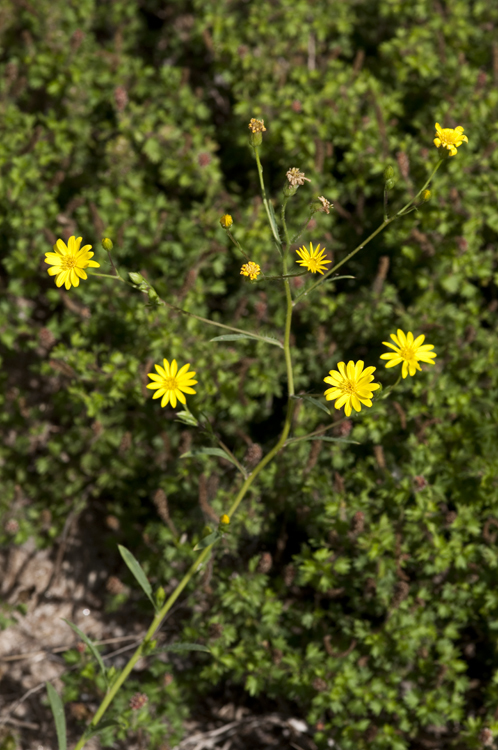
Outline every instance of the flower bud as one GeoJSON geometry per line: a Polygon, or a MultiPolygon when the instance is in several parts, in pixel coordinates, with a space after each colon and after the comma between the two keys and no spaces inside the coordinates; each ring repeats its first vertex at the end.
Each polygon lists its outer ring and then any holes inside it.
{"type": "Polygon", "coordinates": [[[224,229],[228,229],[232,226],[233,222],[231,215],[225,214],[220,219],[220,224],[224,229]]]}
{"type": "Polygon", "coordinates": [[[250,141],[253,147],[257,147],[261,145],[262,141],[262,133],[267,130],[264,126],[264,121],[252,118],[248,126],[251,132],[250,137],[250,141]]]}
{"type": "Polygon", "coordinates": [[[391,178],[388,178],[385,184],[385,188],[388,190],[392,190],[395,185],[395,180],[391,178]]]}
{"type": "Polygon", "coordinates": [[[165,592],[164,588],[161,586],[157,589],[156,596],[156,603],[160,608],[163,604],[165,600],[165,592]]]}
{"type": "Polygon", "coordinates": [[[297,191],[299,186],[296,184],[297,185],[292,185],[288,183],[286,183],[283,189],[283,193],[285,197],[292,197],[297,191]]]}
{"type": "Polygon", "coordinates": [[[425,202],[429,201],[431,197],[431,191],[427,189],[423,191],[421,195],[422,201],[425,202]]]}
{"type": "Polygon", "coordinates": [[[112,251],[113,247],[113,243],[110,238],[104,237],[101,242],[103,249],[107,251],[112,251]]]}
{"type": "Polygon", "coordinates": [[[220,517],[220,524],[224,525],[228,525],[230,523],[230,519],[228,515],[224,514],[220,517]]]}
{"type": "Polygon", "coordinates": [[[392,166],[388,166],[384,171],[384,177],[387,181],[388,180],[394,177],[394,170],[392,166]]]}

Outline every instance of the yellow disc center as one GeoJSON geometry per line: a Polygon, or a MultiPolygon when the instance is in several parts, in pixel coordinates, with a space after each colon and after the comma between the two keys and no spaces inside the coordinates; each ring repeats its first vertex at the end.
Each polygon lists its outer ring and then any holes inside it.
{"type": "Polygon", "coordinates": [[[61,265],[64,270],[70,270],[76,267],[76,260],[74,256],[64,256],[61,265]]]}

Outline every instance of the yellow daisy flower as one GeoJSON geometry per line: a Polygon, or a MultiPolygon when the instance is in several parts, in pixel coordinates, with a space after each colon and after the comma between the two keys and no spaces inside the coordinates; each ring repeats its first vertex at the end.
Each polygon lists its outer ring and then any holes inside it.
{"type": "Polygon", "coordinates": [[[323,381],[333,386],[325,391],[325,397],[327,401],[335,400],[335,409],[345,406],[345,413],[349,418],[353,407],[357,412],[361,412],[361,405],[372,407],[371,399],[374,390],[381,388],[379,384],[373,382],[373,372],[377,369],[373,367],[364,368],[364,361],[355,362],[349,361],[346,367],[345,362],[338,362],[338,371],[332,369],[323,381]]]}
{"type": "Polygon", "coordinates": [[[420,335],[415,340],[411,331],[406,334],[402,330],[398,329],[396,334],[389,334],[394,343],[386,342],[382,343],[395,351],[383,354],[380,358],[388,361],[385,368],[390,368],[402,363],[402,377],[405,379],[408,373],[413,377],[417,370],[421,371],[421,366],[417,363],[420,361],[430,364],[436,364],[431,360],[438,355],[431,351],[434,347],[433,345],[423,344],[426,336],[420,335]]]}
{"type": "Polygon", "coordinates": [[[68,291],[72,286],[78,287],[80,279],[87,279],[87,274],[83,269],[90,267],[100,267],[100,264],[90,259],[93,257],[94,253],[89,251],[92,246],[86,245],[80,249],[82,238],[76,238],[72,235],[68,241],[67,247],[62,239],[58,239],[54,246],[53,251],[45,253],[46,257],[45,262],[51,266],[47,271],[52,276],[56,276],[55,281],[58,288],[64,285],[68,291]]]}
{"type": "Polygon", "coordinates": [[[243,265],[241,268],[240,274],[245,276],[249,276],[251,280],[256,280],[261,270],[259,265],[251,261],[248,263],[243,265]]]}
{"type": "Polygon", "coordinates": [[[440,124],[435,122],[436,138],[434,139],[434,143],[438,148],[443,147],[448,149],[451,157],[457,154],[457,148],[464,142],[468,143],[468,139],[466,135],[463,135],[464,131],[463,127],[459,126],[454,129],[448,128],[441,128],[440,124]]]}
{"type": "Polygon", "coordinates": [[[318,272],[323,275],[323,270],[327,270],[326,265],[332,261],[328,260],[325,260],[325,249],[320,250],[320,246],[319,243],[315,250],[311,242],[310,243],[310,252],[304,246],[296,251],[302,260],[295,261],[312,273],[318,272]]]}
{"type": "Polygon", "coordinates": [[[152,398],[156,399],[162,397],[161,406],[164,407],[169,403],[171,403],[172,408],[176,408],[177,400],[182,404],[186,404],[185,393],[190,394],[194,394],[197,392],[191,387],[199,382],[193,379],[196,373],[194,371],[188,372],[190,364],[186,364],[179,370],[175,359],[169,364],[168,360],[163,359],[163,367],[155,364],[155,368],[158,374],[153,373],[149,373],[148,376],[153,382],[145,386],[150,389],[157,389],[152,398]]]}

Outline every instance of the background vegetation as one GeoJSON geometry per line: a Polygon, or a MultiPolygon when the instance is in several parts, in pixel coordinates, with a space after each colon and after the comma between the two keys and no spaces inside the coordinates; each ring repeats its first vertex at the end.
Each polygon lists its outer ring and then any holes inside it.
{"type": "MultiPolygon", "coordinates": [[[[249,118],[263,116],[267,129],[262,150],[267,186],[278,201],[287,168],[298,166],[313,180],[293,198],[293,215],[304,217],[309,200],[323,194],[336,205],[331,215],[317,214],[306,240],[320,241],[337,260],[382,222],[383,171],[389,163],[396,168],[395,206],[419,189],[436,160],[433,123],[464,127],[470,141],[438,173],[430,203],[391,226],[346,267],[355,279],[327,284],[295,312],[296,391],[322,393],[324,376],[340,359],[362,359],[377,366],[384,386],[395,378],[378,361],[383,342],[396,327],[425,333],[438,352],[437,365],[400,384],[395,395],[333,432],[361,444],[302,443],[289,447],[261,477],[191,598],[168,621],[164,637],[207,644],[213,655],[152,658],[122,694],[115,709],[126,718],[129,696],[138,689],[150,697],[140,716],[151,748],[171,746],[182,737],[181,721],[212,697],[227,695],[257,711],[271,705],[309,721],[318,748],[332,739],[344,750],[479,746],[482,727],[498,728],[497,469],[497,199],[498,7],[484,0],[322,0],[285,3],[256,0],[2,1],[0,8],[0,298],[1,544],[21,545],[30,537],[56,551],[70,513],[95,559],[131,587],[111,594],[104,578],[96,585],[108,611],[145,624],[149,611],[117,553],[118,542],[132,550],[155,584],[171,589],[185,570],[204,525],[226,509],[239,483],[235,468],[214,458],[178,460],[183,451],[209,442],[150,399],[146,374],[162,356],[192,363],[199,376],[198,394],[190,400],[246,465],[272,445],[284,419],[285,371],[280,350],[258,342],[209,343],[216,329],[144,304],[147,298],[109,280],[92,280],[67,293],[56,288],[42,259],[57,238],[74,234],[93,244],[104,272],[109,268],[99,238],[110,235],[121,271],[142,271],[166,299],[219,321],[275,335],[283,323],[283,291],[278,284],[250,284],[239,275],[240,261],[217,222],[223,212],[234,216],[236,236],[267,272],[279,267],[258,192],[257,172],[247,143],[249,118]]],[[[66,679],[66,700],[96,705],[100,697],[86,656],[68,655],[78,666],[66,679]]],[[[301,404],[295,427],[297,435],[327,422],[327,415],[301,404]]]]}

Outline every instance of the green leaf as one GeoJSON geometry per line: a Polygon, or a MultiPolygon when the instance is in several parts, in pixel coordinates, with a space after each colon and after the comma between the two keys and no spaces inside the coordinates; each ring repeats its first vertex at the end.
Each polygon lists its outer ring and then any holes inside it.
{"type": "Polygon", "coordinates": [[[211,653],[210,649],[204,645],[188,642],[178,643],[164,646],[159,650],[179,653],[185,651],[200,651],[208,653],[211,653]]]}
{"type": "Polygon", "coordinates": [[[268,201],[268,205],[270,218],[271,227],[275,238],[277,242],[281,244],[281,240],[280,238],[279,231],[273,206],[271,202],[272,201],[268,201]]]}
{"type": "Polygon", "coordinates": [[[233,458],[223,450],[219,448],[201,448],[199,449],[195,449],[181,455],[180,458],[195,457],[199,455],[204,455],[217,456],[226,459],[239,468],[233,458]]]}
{"type": "Polygon", "coordinates": [[[196,545],[193,551],[199,551],[208,547],[216,543],[223,535],[219,530],[215,530],[215,531],[202,538],[196,545]]]}
{"type": "Polygon", "coordinates": [[[343,276],[327,277],[329,278],[325,279],[326,282],[342,280],[343,279],[355,279],[356,277],[349,275],[345,275],[343,276]]]}
{"type": "Polygon", "coordinates": [[[51,684],[47,682],[46,687],[49,700],[55,723],[59,750],[67,750],[67,745],[66,724],[63,704],[60,697],[57,692],[51,684]]]}
{"type": "Polygon", "coordinates": [[[157,612],[157,606],[152,593],[152,588],[140,564],[129,550],[125,547],[121,545],[117,546],[124,561],[151,602],[156,612],[157,612]]]}
{"type": "Polygon", "coordinates": [[[97,648],[93,642],[73,623],[65,618],[62,618],[73,630],[79,637],[88,647],[98,663],[104,676],[106,675],[106,669],[104,663],[100,654],[97,648]]]}
{"type": "Polygon", "coordinates": [[[119,727],[123,725],[120,722],[115,720],[107,720],[102,722],[95,726],[90,725],[87,729],[84,734],[85,739],[89,739],[95,736],[102,731],[109,728],[114,727],[119,727]]]}
{"type": "Polygon", "coordinates": [[[243,339],[258,340],[283,348],[283,344],[276,338],[271,337],[257,334],[251,334],[229,334],[223,335],[210,339],[210,342],[227,341],[233,341],[243,339]]]}
{"type": "Polygon", "coordinates": [[[249,334],[227,334],[212,338],[209,342],[224,341],[231,341],[235,340],[244,339],[256,340],[256,336],[249,334]]]}
{"type": "Polygon", "coordinates": [[[352,444],[357,445],[361,445],[361,443],[356,441],[348,440],[343,438],[339,438],[321,436],[311,437],[307,440],[319,440],[327,442],[332,442],[352,444]]]}
{"type": "Polygon", "coordinates": [[[331,414],[330,410],[326,406],[316,399],[312,398],[311,396],[305,395],[293,396],[297,399],[301,399],[304,401],[308,402],[326,413],[330,416],[331,414]]]}

